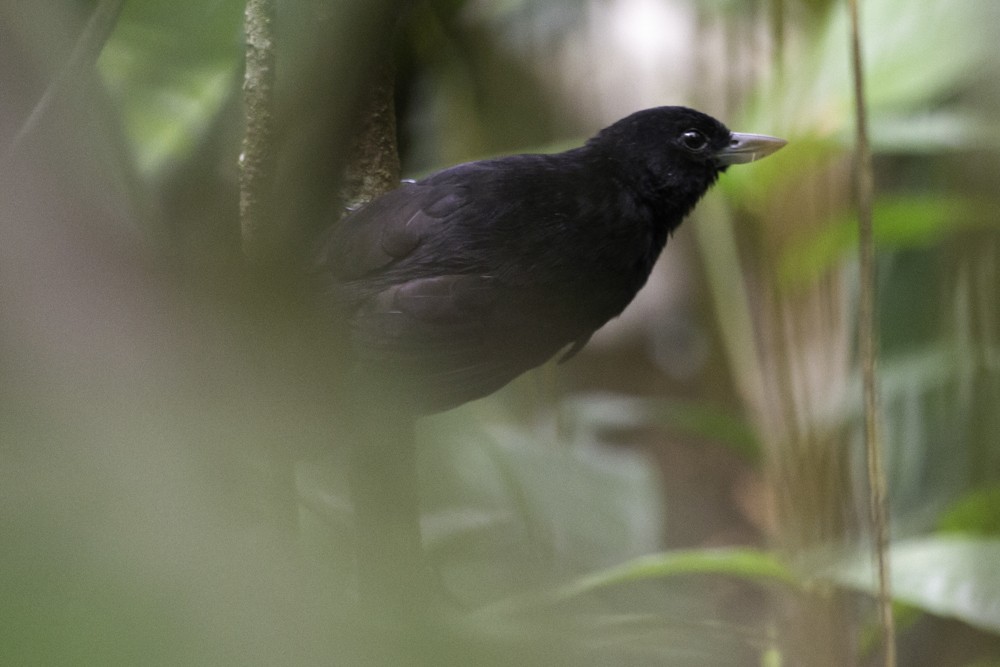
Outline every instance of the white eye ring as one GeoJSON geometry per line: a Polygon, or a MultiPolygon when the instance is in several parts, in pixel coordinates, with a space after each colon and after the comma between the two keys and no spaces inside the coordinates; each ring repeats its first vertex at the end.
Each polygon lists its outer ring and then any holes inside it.
{"type": "Polygon", "coordinates": [[[691,151],[696,152],[703,150],[708,144],[708,139],[703,133],[697,130],[692,129],[686,131],[681,135],[680,140],[683,147],[691,151]]]}

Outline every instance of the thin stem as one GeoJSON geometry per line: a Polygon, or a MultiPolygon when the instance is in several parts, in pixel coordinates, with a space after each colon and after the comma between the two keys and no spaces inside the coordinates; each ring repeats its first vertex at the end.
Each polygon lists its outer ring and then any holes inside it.
{"type": "Polygon", "coordinates": [[[878,580],[878,596],[879,616],[884,647],[884,666],[896,667],[896,643],[888,556],[889,538],[887,500],[887,484],[878,433],[878,416],[876,377],[876,344],[877,336],[875,314],[876,293],[875,256],[873,228],[874,178],[871,149],[869,140],[862,57],[858,0],[848,0],[850,10],[852,63],[855,92],[856,134],[856,170],[858,203],[860,268],[859,345],[863,376],[864,430],[870,492],[870,509],[873,526],[878,580]]]}

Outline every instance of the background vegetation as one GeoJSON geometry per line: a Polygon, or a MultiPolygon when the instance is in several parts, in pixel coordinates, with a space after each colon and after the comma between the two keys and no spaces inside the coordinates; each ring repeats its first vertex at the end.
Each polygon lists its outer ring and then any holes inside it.
{"type": "MultiPolygon", "coordinates": [[[[829,0],[554,0],[379,2],[312,0],[278,4],[278,214],[272,263],[250,270],[240,261],[236,170],[241,134],[242,0],[147,0],[127,4],[94,68],[75,49],[101,2],[0,3],[0,613],[0,653],[5,664],[177,664],[865,665],[877,660],[854,329],[857,289],[851,170],[852,106],[845,7],[829,0]],[[695,105],[739,130],[783,135],[791,144],[773,159],[729,173],[672,240],[646,291],[572,363],[540,369],[494,396],[420,424],[424,534],[429,560],[448,598],[427,600],[429,626],[411,638],[353,603],[353,535],[336,416],[321,369],[329,347],[303,326],[302,250],[338,213],[339,175],[371,65],[388,46],[395,50],[401,159],[406,176],[490,154],[562,149],[637,108],[665,104],[695,105]],[[294,460],[293,498],[284,470],[294,460]]],[[[993,0],[865,0],[863,17],[877,180],[881,407],[892,500],[892,560],[902,666],[980,667],[1000,662],[1000,286],[998,6],[993,0]]]]}

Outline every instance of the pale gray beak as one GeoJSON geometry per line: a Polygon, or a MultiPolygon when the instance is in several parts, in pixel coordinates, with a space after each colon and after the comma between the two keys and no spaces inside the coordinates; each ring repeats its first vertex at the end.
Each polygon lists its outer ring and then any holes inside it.
{"type": "Polygon", "coordinates": [[[732,132],[729,145],[716,153],[716,160],[720,166],[747,163],[763,158],[775,152],[787,144],[786,140],[766,135],[732,132]]]}

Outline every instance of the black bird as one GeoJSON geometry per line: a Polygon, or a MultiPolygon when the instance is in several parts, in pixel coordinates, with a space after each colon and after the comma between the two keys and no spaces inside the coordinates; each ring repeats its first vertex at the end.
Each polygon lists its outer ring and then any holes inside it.
{"type": "Polygon", "coordinates": [[[415,415],[441,411],[489,394],[565,349],[563,362],[578,352],[596,330],[623,311],[646,281],[668,237],[728,166],[757,160],[781,148],[787,142],[770,136],[734,133],[712,117],[685,107],[659,107],[636,112],[601,131],[582,146],[562,153],[517,155],[461,164],[402,185],[344,217],[326,238],[319,265],[340,314],[347,318],[358,381],[377,382],[415,415]]]}

